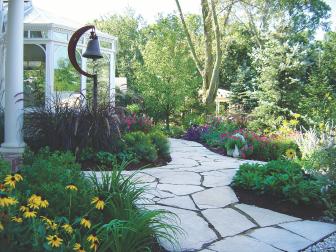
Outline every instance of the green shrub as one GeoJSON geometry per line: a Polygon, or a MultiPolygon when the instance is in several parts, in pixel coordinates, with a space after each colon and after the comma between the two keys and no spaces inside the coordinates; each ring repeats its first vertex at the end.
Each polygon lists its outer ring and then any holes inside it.
{"type": "Polygon", "coordinates": [[[149,135],[147,135],[143,132],[137,131],[139,132],[134,132],[128,133],[123,136],[123,140],[125,141],[127,150],[128,150],[136,154],[139,160],[154,161],[158,158],[158,155],[154,145],[153,144],[149,135]]]}
{"type": "Polygon", "coordinates": [[[98,175],[94,173],[88,178],[81,173],[73,155],[69,153],[51,152],[47,149],[43,149],[36,156],[28,155],[29,159],[21,172],[23,181],[19,180],[15,182],[16,186],[5,185],[5,189],[1,188],[0,193],[6,197],[10,197],[19,200],[7,206],[0,206],[0,224],[3,229],[0,233],[0,248],[6,248],[7,252],[34,251],[38,252],[47,251],[73,251],[75,245],[79,244],[85,251],[91,251],[94,246],[93,242],[88,240],[89,235],[96,234],[99,241],[97,247],[99,251],[150,251],[156,235],[161,239],[165,239],[169,242],[174,242],[174,234],[180,230],[172,224],[162,222],[171,215],[166,212],[157,210],[143,210],[136,207],[136,201],[140,199],[146,189],[136,184],[132,177],[123,177],[122,172],[128,164],[124,162],[109,172],[102,172],[98,175]],[[47,239],[52,240],[54,235],[61,239],[54,247],[47,239]],[[90,221],[90,226],[83,227],[83,217],[90,221]],[[38,201],[30,201],[34,193],[36,197],[42,196],[38,201]],[[42,199],[48,203],[44,208],[41,204],[42,199]],[[71,228],[71,232],[65,230],[64,224],[71,228]],[[71,183],[75,189],[65,188],[71,183]],[[33,214],[29,218],[25,214],[29,212],[33,214]],[[20,223],[12,219],[20,219],[20,223]],[[34,206],[28,204],[33,202],[34,206]]]}
{"type": "Polygon", "coordinates": [[[154,131],[150,133],[149,136],[152,142],[155,146],[158,154],[160,157],[165,157],[163,158],[169,157],[170,153],[170,147],[168,139],[162,132],[158,131],[154,131]]]}
{"type": "Polygon", "coordinates": [[[103,165],[111,167],[112,165],[112,167],[118,163],[117,159],[117,155],[107,152],[101,151],[96,154],[96,156],[97,160],[100,165],[103,165]]]}
{"type": "Polygon", "coordinates": [[[182,126],[172,125],[171,125],[168,131],[165,127],[161,130],[170,137],[175,138],[182,138],[183,134],[184,136],[185,131],[183,127],[182,126]]]}
{"type": "Polygon", "coordinates": [[[330,147],[332,148],[321,149],[323,150],[318,150],[311,154],[310,156],[303,160],[304,167],[311,172],[316,173],[320,173],[324,174],[329,177],[330,180],[336,181],[336,147],[330,147]]]}
{"type": "Polygon", "coordinates": [[[240,188],[248,190],[252,190],[262,194],[266,194],[273,195],[277,197],[281,197],[296,204],[302,203],[315,205],[321,204],[321,192],[322,184],[319,180],[306,176],[299,164],[285,160],[278,161],[271,161],[265,165],[257,164],[245,164],[241,165],[239,170],[235,176],[233,182],[234,186],[240,188]]]}
{"type": "Polygon", "coordinates": [[[55,207],[46,210],[46,213],[52,215],[58,214],[67,216],[68,212],[67,207],[69,204],[69,199],[67,191],[63,189],[70,184],[75,184],[81,193],[81,197],[74,197],[72,200],[72,211],[77,213],[86,209],[87,209],[88,205],[85,198],[89,197],[89,188],[90,186],[87,180],[85,180],[79,164],[75,162],[75,157],[69,152],[61,153],[63,152],[50,152],[48,148],[44,148],[28,162],[26,159],[25,163],[32,163],[29,165],[25,165],[21,171],[25,179],[19,186],[20,191],[30,192],[41,195],[49,200],[50,205],[55,207]]]}

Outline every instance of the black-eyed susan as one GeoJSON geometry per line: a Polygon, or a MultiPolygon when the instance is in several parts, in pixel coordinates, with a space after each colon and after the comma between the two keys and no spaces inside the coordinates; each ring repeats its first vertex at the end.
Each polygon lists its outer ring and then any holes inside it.
{"type": "Polygon", "coordinates": [[[95,250],[93,251],[97,251],[99,244],[99,242],[97,241],[95,241],[91,243],[90,249],[95,250]]]}
{"type": "Polygon", "coordinates": [[[17,182],[14,175],[7,175],[4,180],[5,184],[4,182],[5,185],[10,187],[15,188],[17,182]]]}
{"type": "Polygon", "coordinates": [[[71,234],[73,233],[73,229],[71,225],[69,224],[65,224],[63,225],[62,226],[62,227],[66,233],[71,234]]]}
{"type": "Polygon", "coordinates": [[[28,199],[28,203],[27,205],[31,208],[33,209],[46,208],[49,206],[49,202],[45,199],[42,199],[42,197],[38,195],[34,194],[28,199]]]}
{"type": "Polygon", "coordinates": [[[22,223],[23,221],[23,219],[21,217],[17,216],[13,216],[11,219],[12,221],[18,223],[22,223]]]}
{"type": "Polygon", "coordinates": [[[17,204],[18,202],[15,198],[7,196],[6,194],[0,194],[0,207],[6,207],[17,204]]]}
{"type": "Polygon", "coordinates": [[[21,206],[20,209],[21,212],[24,212],[29,211],[29,207],[25,206],[21,206]]]}
{"type": "Polygon", "coordinates": [[[46,225],[48,229],[55,230],[56,230],[58,226],[57,223],[56,223],[47,217],[43,216],[40,217],[46,225]]]}
{"type": "Polygon", "coordinates": [[[78,191],[78,189],[74,184],[70,184],[66,186],[65,189],[71,191],[78,191]]]}
{"type": "Polygon", "coordinates": [[[80,245],[82,244],[76,243],[75,242],[73,249],[74,251],[81,252],[85,252],[84,248],[80,245]]]}
{"type": "Polygon", "coordinates": [[[296,151],[293,149],[287,149],[285,155],[286,153],[286,157],[289,159],[294,159],[296,156],[296,151]]]}
{"type": "Polygon", "coordinates": [[[104,197],[98,196],[100,197],[94,197],[91,202],[92,205],[93,203],[98,210],[103,210],[105,206],[105,202],[103,198],[104,197]]]}
{"type": "Polygon", "coordinates": [[[56,235],[48,235],[46,239],[48,240],[48,244],[52,247],[58,248],[59,247],[60,247],[63,241],[63,239],[62,239],[56,235]]]}
{"type": "Polygon", "coordinates": [[[17,183],[18,182],[23,181],[23,179],[22,175],[18,172],[19,173],[16,173],[13,175],[17,183]]]}
{"type": "Polygon", "coordinates": [[[92,234],[90,234],[87,239],[87,241],[92,243],[96,241],[99,242],[99,240],[96,234],[94,233],[92,234]]]}
{"type": "Polygon", "coordinates": [[[87,217],[89,216],[86,216],[81,219],[80,224],[84,227],[90,229],[91,227],[91,222],[89,218],[87,217]]]}
{"type": "Polygon", "coordinates": [[[37,212],[29,209],[28,211],[23,212],[23,217],[27,219],[32,218],[36,218],[37,212]]]}

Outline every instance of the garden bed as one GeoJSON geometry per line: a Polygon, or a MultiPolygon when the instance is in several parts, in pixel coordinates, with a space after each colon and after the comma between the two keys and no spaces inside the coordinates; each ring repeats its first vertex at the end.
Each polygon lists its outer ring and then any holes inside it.
{"type": "MultiPolygon", "coordinates": [[[[132,162],[124,169],[128,171],[133,171],[138,170],[143,168],[154,167],[159,167],[167,165],[171,160],[171,159],[170,155],[169,157],[161,157],[156,160],[152,162],[146,161],[134,162],[132,162]]],[[[97,162],[91,161],[85,161],[81,163],[81,170],[84,171],[95,171],[108,170],[112,170],[112,167],[106,166],[100,166],[97,162]]]]}
{"type": "Polygon", "coordinates": [[[235,187],[232,187],[239,200],[240,203],[246,203],[244,204],[254,205],[259,207],[268,209],[285,214],[293,216],[304,219],[315,220],[320,220],[324,216],[323,211],[326,210],[321,207],[312,206],[303,204],[296,205],[283,199],[279,197],[277,198],[273,196],[267,195],[262,195],[250,190],[246,190],[235,187]]]}

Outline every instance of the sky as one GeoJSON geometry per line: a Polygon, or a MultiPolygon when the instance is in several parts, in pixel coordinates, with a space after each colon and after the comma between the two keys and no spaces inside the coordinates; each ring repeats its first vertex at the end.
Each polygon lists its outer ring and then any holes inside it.
{"type": "MultiPolygon", "coordinates": [[[[154,22],[158,17],[158,13],[166,14],[176,11],[176,7],[175,0],[94,0],[96,1],[88,0],[33,0],[33,4],[38,7],[53,13],[56,13],[60,16],[85,24],[97,18],[110,14],[123,14],[127,8],[131,8],[135,10],[137,14],[141,14],[148,23],[154,22]]],[[[180,0],[181,7],[185,13],[200,13],[200,0],[180,0]]],[[[332,30],[336,30],[336,0],[324,0],[332,7],[332,15],[331,19],[332,23],[332,30]]]]}

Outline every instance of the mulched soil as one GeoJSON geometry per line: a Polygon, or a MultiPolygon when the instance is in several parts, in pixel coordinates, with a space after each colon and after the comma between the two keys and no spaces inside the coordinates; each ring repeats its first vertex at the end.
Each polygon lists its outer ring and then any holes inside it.
{"type": "Polygon", "coordinates": [[[260,195],[253,191],[245,190],[238,188],[232,187],[238,198],[240,202],[246,204],[255,205],[259,207],[268,209],[285,214],[297,217],[304,219],[316,220],[320,220],[323,216],[323,208],[321,207],[314,206],[302,204],[296,205],[290,202],[286,201],[281,198],[268,195],[260,195]]]}

